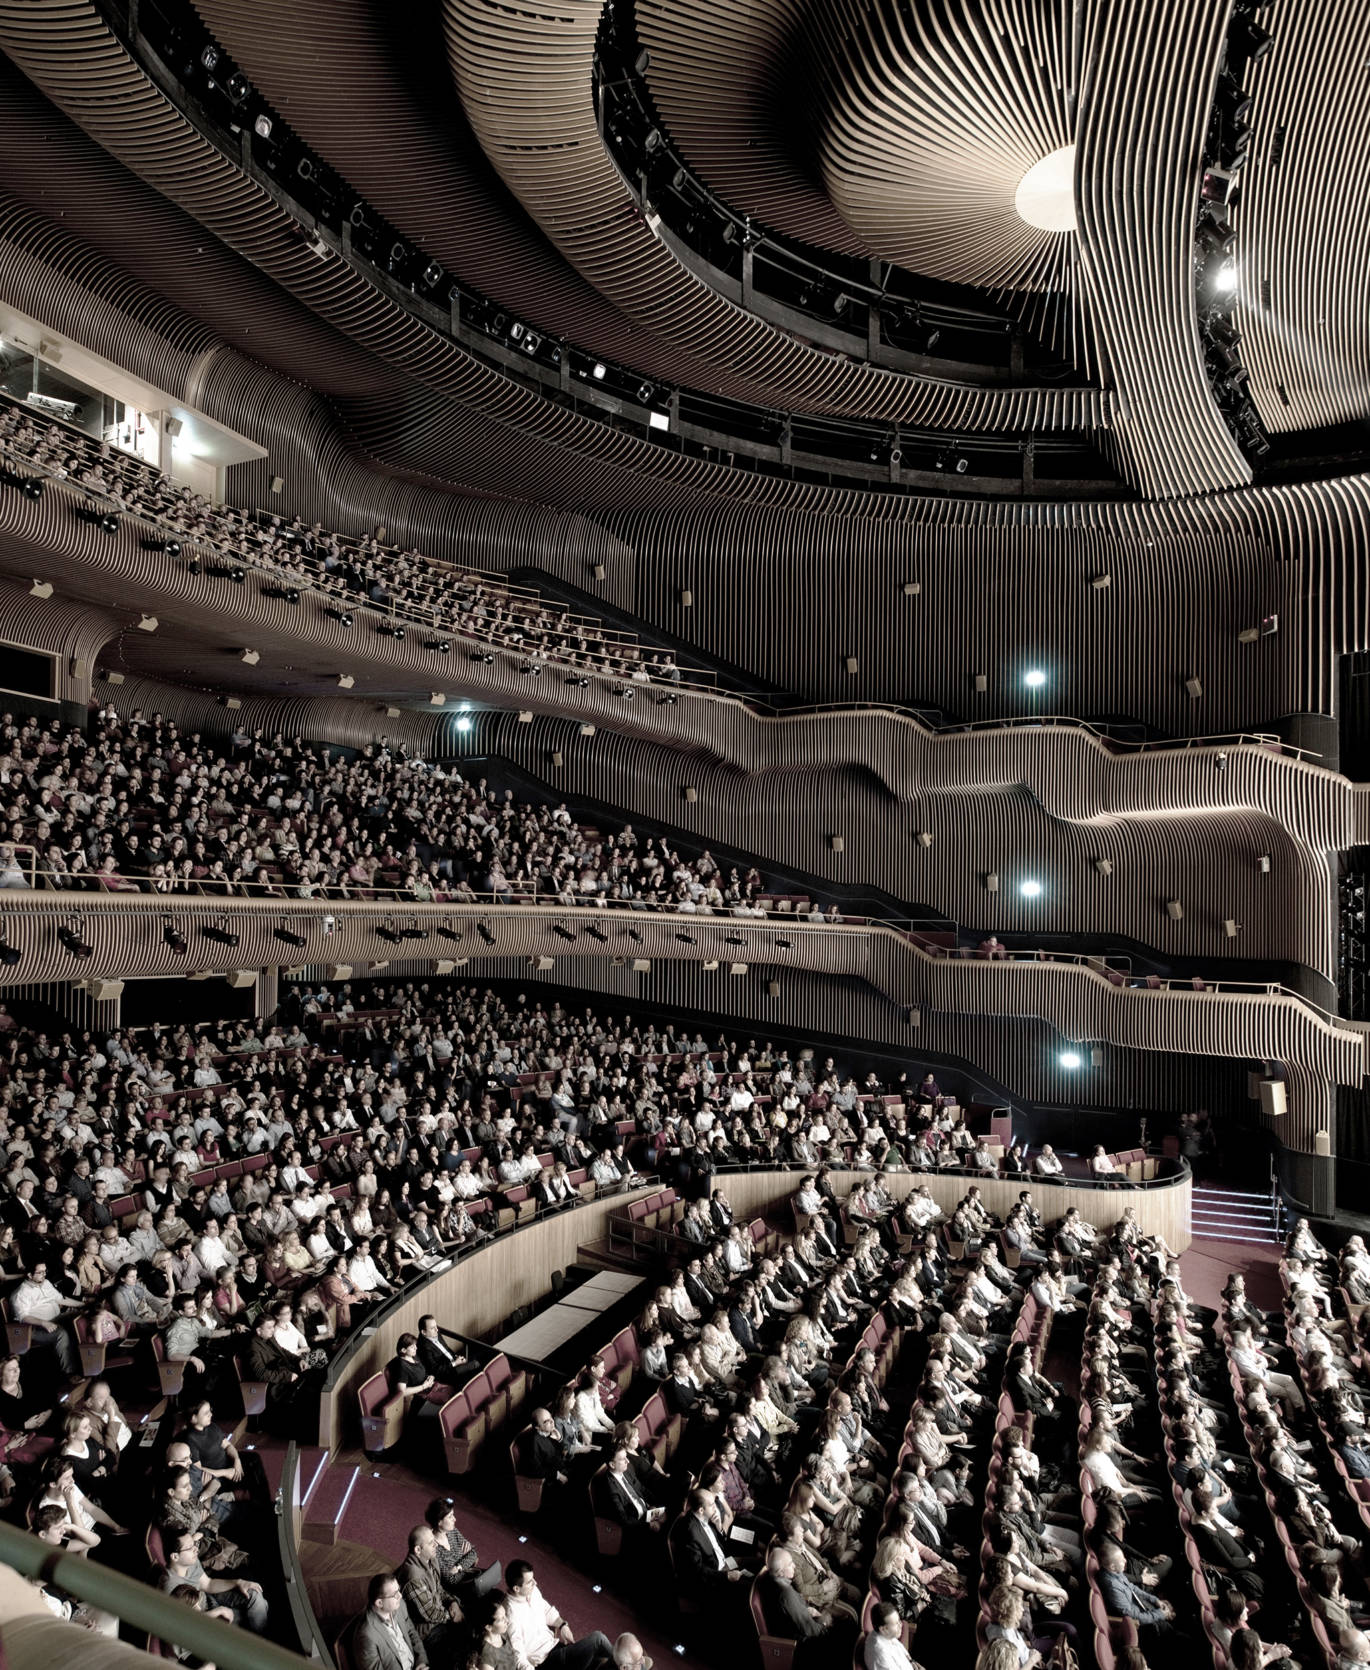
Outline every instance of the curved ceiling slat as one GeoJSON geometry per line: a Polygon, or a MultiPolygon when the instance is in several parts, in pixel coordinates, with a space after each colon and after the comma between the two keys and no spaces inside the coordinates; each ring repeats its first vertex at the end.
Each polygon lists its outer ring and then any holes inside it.
{"type": "Polygon", "coordinates": [[[1364,421],[1370,414],[1370,231],[1363,206],[1370,197],[1370,103],[1366,97],[1365,72],[1370,60],[1370,9],[1360,0],[1323,0],[1319,5],[1282,7],[1268,16],[1275,43],[1243,81],[1254,100],[1254,129],[1249,162],[1239,175],[1240,201],[1232,216],[1241,280],[1237,312],[1251,392],[1266,427],[1272,432],[1364,421]]]}
{"type": "Polygon", "coordinates": [[[776,390],[776,404],[799,411],[825,410],[963,430],[1090,430],[1108,422],[1108,394],[1091,388],[980,390],[851,364],[841,356],[806,347],[718,296],[679,264],[642,219],[600,141],[590,88],[600,7],[596,0],[568,0],[559,14],[537,13],[481,0],[444,0],[449,55],[468,119],[504,180],[578,269],[625,311],[720,363],[743,367],[776,390]]]}
{"type": "Polygon", "coordinates": [[[727,52],[717,50],[718,10],[716,0],[637,0],[638,35],[652,54],[647,78],[662,117],[699,176],[726,201],[750,212],[762,223],[790,237],[849,256],[864,257],[876,254],[845,222],[819,184],[804,171],[812,124],[805,119],[811,94],[808,57],[801,29],[808,0],[755,0],[730,14],[727,52]]]}
{"type": "Polygon", "coordinates": [[[1198,332],[1192,253],[1204,142],[1231,7],[1230,0],[1193,0],[1178,7],[1169,0],[1082,0],[1082,58],[1087,67],[1081,88],[1076,184],[1082,283],[1120,400],[1111,437],[1127,477],[1150,495],[1194,494],[1229,488],[1251,481],[1251,471],[1223,420],[1208,384],[1198,332]]]}

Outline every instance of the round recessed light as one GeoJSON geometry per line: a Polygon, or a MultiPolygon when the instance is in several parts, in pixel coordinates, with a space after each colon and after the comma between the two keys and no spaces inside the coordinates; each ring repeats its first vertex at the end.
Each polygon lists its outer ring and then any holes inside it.
{"type": "Polygon", "coordinates": [[[1060,1055],[1059,1060],[1061,1067],[1069,1071],[1078,1070],[1083,1064],[1082,1056],[1073,1051],[1066,1051],[1060,1055]]]}
{"type": "Polygon", "coordinates": [[[1076,147],[1068,144],[1044,156],[1023,175],[1015,194],[1015,208],[1020,218],[1032,227],[1049,232],[1074,232],[1077,226],[1074,178],[1076,147]]]}
{"type": "Polygon", "coordinates": [[[1020,894],[1026,898],[1038,898],[1042,893],[1042,884],[1038,880],[1030,878],[1023,881],[1020,885],[1020,894]]]}

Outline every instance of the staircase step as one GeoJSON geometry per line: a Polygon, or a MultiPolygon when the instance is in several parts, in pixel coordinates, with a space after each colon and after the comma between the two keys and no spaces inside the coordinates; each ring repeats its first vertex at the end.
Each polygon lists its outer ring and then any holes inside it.
{"type": "Polygon", "coordinates": [[[312,1487],[310,1499],[304,1510],[303,1539],[330,1545],[336,1543],[340,1526],[360,1474],[359,1465],[327,1465],[312,1487]]]}
{"type": "Polygon", "coordinates": [[[1192,1207],[1192,1216],[1197,1219],[1202,1218],[1208,1221],[1226,1221],[1240,1223],[1258,1224],[1265,1227],[1275,1228],[1275,1220],[1273,1215],[1212,1207],[1192,1207]]]}
{"type": "Polygon", "coordinates": [[[1231,1190],[1223,1188],[1214,1188],[1195,1186],[1192,1190],[1192,1198],[1197,1199],[1220,1199],[1237,1201],[1244,1200],[1260,1201],[1270,1205],[1272,1199],[1269,1190],[1257,1193],[1231,1190]]]}

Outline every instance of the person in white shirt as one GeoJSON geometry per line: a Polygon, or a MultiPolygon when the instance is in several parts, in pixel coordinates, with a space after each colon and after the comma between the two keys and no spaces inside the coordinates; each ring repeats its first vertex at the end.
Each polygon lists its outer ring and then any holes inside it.
{"type": "Polygon", "coordinates": [[[211,1218],[206,1221],[203,1234],[195,1244],[194,1253],[207,1275],[213,1276],[222,1269],[236,1262],[224,1241],[217,1220],[211,1218]]]}
{"type": "Polygon", "coordinates": [[[1301,1389],[1289,1375],[1270,1369],[1267,1354],[1254,1344],[1250,1328],[1237,1328],[1231,1332],[1231,1357],[1244,1381],[1256,1381],[1264,1385],[1268,1391],[1296,1410],[1302,1411],[1306,1405],[1301,1389]]]}
{"type": "Polygon", "coordinates": [[[1047,1144],[1041,1150],[1034,1162],[1034,1169],[1038,1175],[1049,1177],[1062,1175],[1063,1170],[1063,1164],[1055,1154],[1051,1145],[1047,1144]]]}
{"type": "Polygon", "coordinates": [[[363,1293],[388,1293],[392,1291],[391,1286],[380,1273],[371,1255],[369,1242],[361,1241],[350,1259],[348,1274],[353,1284],[363,1293]]]}
{"type": "Polygon", "coordinates": [[[537,1585],[532,1565],[522,1560],[510,1561],[506,1576],[508,1624],[507,1641],[514,1652],[518,1670],[535,1670],[545,1665],[554,1670],[586,1670],[598,1660],[612,1658],[613,1647],[606,1635],[597,1630],[578,1640],[560,1613],[546,1601],[537,1585]]]}
{"type": "Polygon", "coordinates": [[[863,1659],[866,1670],[919,1670],[901,1639],[901,1621],[897,1607],[888,1602],[879,1602],[870,1612],[871,1629],[866,1636],[863,1659]]]}
{"type": "Polygon", "coordinates": [[[52,1348],[63,1373],[70,1376],[77,1372],[79,1361],[72,1337],[61,1321],[65,1311],[79,1309],[77,1305],[63,1300],[57,1288],[47,1280],[47,1264],[41,1259],[34,1263],[29,1274],[9,1296],[10,1314],[12,1321],[31,1325],[33,1346],[52,1348]]]}

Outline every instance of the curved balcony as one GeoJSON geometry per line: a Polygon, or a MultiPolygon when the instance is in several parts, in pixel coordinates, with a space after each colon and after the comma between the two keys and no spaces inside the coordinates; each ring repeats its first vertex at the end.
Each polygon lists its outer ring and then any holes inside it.
{"type": "MultiPolygon", "coordinates": [[[[988,958],[953,955],[923,939],[916,927],[871,922],[810,927],[772,920],[524,905],[469,906],[229,897],[220,899],[15,892],[3,920],[0,979],[13,986],[35,981],[184,975],[323,963],[350,968],[404,961],[434,962],[442,974],[484,959],[520,959],[541,973],[553,970],[560,955],[604,961],[702,965],[767,974],[783,992],[783,969],[792,968],[866,983],[912,1021],[922,1014],[1039,1019],[1067,1039],[1104,1042],[1135,1050],[1292,1063],[1333,1083],[1360,1084],[1365,1064],[1364,1033],[1277,985],[1115,982],[1099,959],[1039,953],[988,958]]],[[[832,1030],[843,1031],[842,995],[834,986],[832,1030]]]]}

